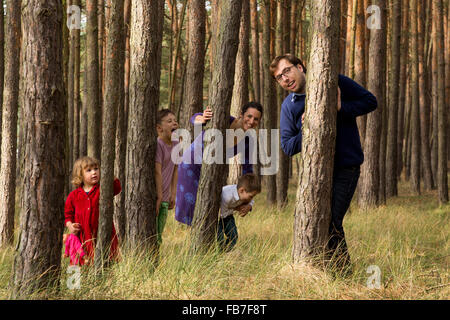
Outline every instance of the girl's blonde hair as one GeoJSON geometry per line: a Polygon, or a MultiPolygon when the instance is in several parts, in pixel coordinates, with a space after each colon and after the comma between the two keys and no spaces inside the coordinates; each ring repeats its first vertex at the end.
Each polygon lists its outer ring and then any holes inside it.
{"type": "Polygon", "coordinates": [[[99,161],[97,159],[90,157],[86,156],[76,160],[73,167],[72,176],[72,184],[77,188],[83,184],[83,170],[93,167],[100,167],[99,161]]]}

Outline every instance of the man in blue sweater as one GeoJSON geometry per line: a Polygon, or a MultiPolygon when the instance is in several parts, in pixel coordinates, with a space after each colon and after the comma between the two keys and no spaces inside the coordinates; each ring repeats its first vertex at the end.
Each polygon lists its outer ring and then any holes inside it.
{"type": "MultiPolygon", "coordinates": [[[[343,228],[343,219],[349,207],[356,188],[360,173],[360,166],[363,162],[364,158],[362,150],[356,121],[356,117],[366,114],[376,109],[377,103],[375,96],[352,80],[340,74],[338,79],[339,93],[337,109],[337,125],[332,194],[331,219],[329,232],[330,236],[328,247],[330,254],[336,258],[336,267],[341,268],[350,267],[350,258],[345,240],[345,236],[343,228]]],[[[269,66],[273,77],[283,89],[290,92],[283,102],[281,108],[280,122],[281,140],[281,148],[287,155],[292,156],[301,152],[302,140],[302,124],[304,115],[305,105],[306,69],[300,59],[291,54],[287,54],[276,57],[269,66]]]]}

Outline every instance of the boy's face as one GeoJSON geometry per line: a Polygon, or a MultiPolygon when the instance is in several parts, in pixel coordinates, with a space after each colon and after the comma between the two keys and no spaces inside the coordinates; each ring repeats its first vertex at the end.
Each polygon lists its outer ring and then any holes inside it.
{"type": "Polygon", "coordinates": [[[99,166],[91,166],[84,169],[83,170],[83,182],[85,185],[92,186],[99,182],[100,178],[100,171],[98,167],[99,166]]]}
{"type": "Polygon", "coordinates": [[[240,187],[238,190],[239,199],[245,203],[249,203],[258,193],[257,191],[249,192],[246,191],[244,187],[240,187]]]}
{"type": "Polygon", "coordinates": [[[157,124],[157,131],[159,136],[162,137],[169,139],[171,138],[172,132],[178,129],[178,124],[175,115],[171,113],[170,113],[163,118],[162,117],[161,124],[157,124]]]}

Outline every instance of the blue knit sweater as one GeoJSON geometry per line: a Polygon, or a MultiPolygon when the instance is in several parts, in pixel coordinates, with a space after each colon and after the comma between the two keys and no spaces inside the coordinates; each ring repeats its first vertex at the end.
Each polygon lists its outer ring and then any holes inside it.
{"type": "MultiPolygon", "coordinates": [[[[375,96],[351,79],[343,75],[339,75],[338,84],[341,91],[341,108],[337,113],[337,123],[335,161],[335,167],[345,167],[361,165],[364,159],[358,130],[356,121],[356,117],[367,114],[377,108],[377,101],[375,96]]],[[[302,138],[302,125],[301,120],[305,107],[305,94],[299,94],[291,93],[285,99],[282,104],[280,117],[281,145],[282,149],[287,155],[292,156],[301,152],[302,138]]]]}

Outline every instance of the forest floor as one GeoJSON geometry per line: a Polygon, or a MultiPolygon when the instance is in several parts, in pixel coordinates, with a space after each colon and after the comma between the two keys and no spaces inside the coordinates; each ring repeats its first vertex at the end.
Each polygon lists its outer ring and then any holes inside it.
{"type": "MultiPolygon", "coordinates": [[[[115,264],[101,277],[95,277],[91,271],[83,266],[79,289],[67,289],[68,259],[63,260],[61,280],[61,290],[57,293],[48,293],[27,298],[69,299],[288,299],[448,299],[450,295],[450,205],[438,207],[436,191],[424,192],[420,196],[412,195],[407,182],[401,182],[399,186],[399,197],[388,199],[386,205],[364,212],[359,210],[354,200],[344,222],[346,237],[353,264],[353,274],[347,277],[333,276],[332,272],[307,267],[293,266],[291,260],[296,182],[292,180],[289,190],[289,204],[282,212],[266,205],[264,192],[255,197],[255,209],[244,218],[236,217],[239,234],[239,240],[233,251],[226,253],[213,252],[200,256],[189,256],[189,229],[174,220],[174,211],[169,212],[160,253],[160,263],[155,270],[143,255],[124,253],[121,261],[115,264]],[[368,281],[376,276],[373,270],[379,270],[380,288],[369,288],[368,281]]],[[[0,299],[8,299],[10,291],[8,285],[12,272],[14,250],[12,246],[0,250],[0,299]]]]}

